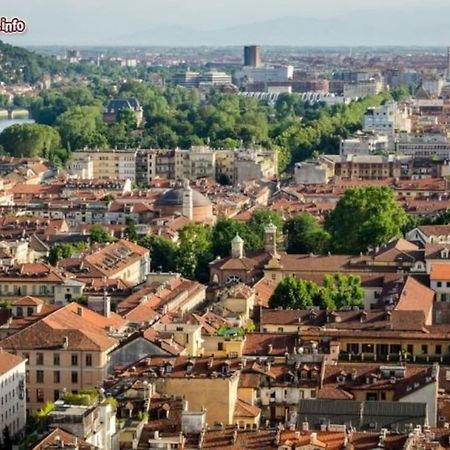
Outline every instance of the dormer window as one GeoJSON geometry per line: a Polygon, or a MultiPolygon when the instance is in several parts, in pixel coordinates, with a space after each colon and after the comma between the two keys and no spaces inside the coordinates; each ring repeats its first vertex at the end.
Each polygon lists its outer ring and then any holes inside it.
{"type": "Polygon", "coordinates": [[[441,258],[444,259],[448,259],[449,257],[449,250],[446,248],[441,251],[441,258]]]}

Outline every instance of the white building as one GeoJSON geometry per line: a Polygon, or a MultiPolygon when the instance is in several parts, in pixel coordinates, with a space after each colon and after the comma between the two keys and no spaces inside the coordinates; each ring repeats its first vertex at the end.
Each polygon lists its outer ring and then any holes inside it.
{"type": "Polygon", "coordinates": [[[48,423],[50,428],[62,428],[72,434],[85,440],[90,444],[98,448],[106,450],[112,450],[117,447],[116,420],[116,413],[113,407],[109,403],[104,402],[97,405],[87,406],[65,404],[63,400],[58,400],[55,404],[55,408],[48,416],[48,423]]]}
{"type": "Polygon", "coordinates": [[[363,125],[364,130],[385,134],[391,136],[395,133],[402,132],[411,133],[411,116],[412,112],[410,108],[406,106],[400,106],[394,101],[390,101],[378,107],[369,108],[364,116],[363,125]]]}
{"type": "Polygon", "coordinates": [[[344,97],[346,98],[355,99],[364,98],[364,97],[376,95],[382,92],[384,87],[383,82],[379,80],[372,80],[366,81],[356,82],[344,84],[344,97]]]}
{"type": "Polygon", "coordinates": [[[294,70],[294,66],[287,65],[285,66],[275,66],[257,67],[245,66],[240,70],[236,72],[235,76],[238,81],[242,81],[245,80],[250,83],[267,82],[282,82],[294,79],[293,78],[294,70]]]}
{"type": "Polygon", "coordinates": [[[316,160],[312,160],[295,164],[295,180],[296,184],[310,185],[315,184],[325,184],[329,181],[333,174],[329,166],[323,162],[316,160]]]}
{"type": "Polygon", "coordinates": [[[450,143],[447,135],[439,134],[400,134],[394,146],[397,152],[403,155],[411,156],[416,159],[437,157],[443,159],[450,159],[450,143]]]}
{"type": "Polygon", "coordinates": [[[69,173],[76,178],[86,180],[94,178],[94,164],[93,159],[88,153],[75,152],[71,154],[71,159],[68,161],[67,166],[69,173]]]}
{"type": "Polygon", "coordinates": [[[425,76],[422,80],[422,88],[428,93],[433,96],[438,97],[440,96],[445,83],[443,78],[439,76],[435,75],[431,75],[429,76],[425,76]]]}
{"type": "Polygon", "coordinates": [[[389,152],[389,139],[387,135],[370,132],[362,133],[364,132],[359,132],[354,136],[340,141],[340,154],[344,156],[351,154],[356,155],[366,155],[389,152]]]}
{"type": "Polygon", "coordinates": [[[26,424],[26,389],[25,385],[26,377],[26,360],[18,356],[0,350],[0,443],[3,438],[3,430],[8,427],[11,437],[21,433],[24,429],[26,424]]]}

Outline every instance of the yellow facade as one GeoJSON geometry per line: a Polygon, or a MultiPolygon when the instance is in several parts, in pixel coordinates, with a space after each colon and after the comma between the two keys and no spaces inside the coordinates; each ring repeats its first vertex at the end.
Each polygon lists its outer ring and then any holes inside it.
{"type": "Polygon", "coordinates": [[[156,391],[165,394],[177,396],[182,396],[188,401],[189,411],[199,411],[206,407],[206,417],[207,423],[212,424],[216,422],[228,425],[234,423],[234,414],[237,398],[239,378],[239,374],[234,374],[230,377],[206,378],[192,378],[188,377],[172,378],[171,377],[161,378],[156,381],[156,391]]]}
{"type": "Polygon", "coordinates": [[[232,339],[217,335],[204,335],[203,340],[204,356],[212,356],[220,358],[232,358],[241,357],[243,352],[244,344],[244,339],[240,338],[232,339]]]}
{"type": "Polygon", "coordinates": [[[27,365],[27,407],[30,412],[34,412],[43,407],[46,401],[54,401],[58,399],[58,393],[63,391],[72,392],[88,389],[98,388],[106,377],[107,352],[95,351],[69,351],[61,348],[52,350],[34,350],[17,352],[28,360],[27,365]]]}

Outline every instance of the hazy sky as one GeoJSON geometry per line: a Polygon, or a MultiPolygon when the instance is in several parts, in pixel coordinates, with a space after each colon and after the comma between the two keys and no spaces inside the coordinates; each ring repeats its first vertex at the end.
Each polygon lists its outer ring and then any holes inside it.
{"type": "MultiPolygon", "coordinates": [[[[348,26],[352,25],[351,15],[358,14],[370,19],[371,14],[376,12],[376,25],[383,33],[383,22],[381,14],[398,16],[400,21],[404,12],[418,11],[422,8],[433,9],[442,16],[440,9],[447,6],[449,0],[378,0],[374,2],[370,0],[13,0],[1,0],[0,15],[8,17],[17,16],[27,21],[28,31],[24,36],[6,36],[0,33],[0,38],[17,45],[26,44],[117,44],[134,34],[175,25],[180,25],[197,30],[215,30],[288,17],[312,18],[326,20],[335,17],[349,17],[348,26]]],[[[355,44],[362,38],[355,35],[355,44]]]]}

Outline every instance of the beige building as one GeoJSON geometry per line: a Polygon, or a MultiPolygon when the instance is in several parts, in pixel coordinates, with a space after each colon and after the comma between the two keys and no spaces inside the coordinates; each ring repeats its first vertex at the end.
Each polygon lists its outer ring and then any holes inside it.
{"type": "Polygon", "coordinates": [[[118,345],[118,340],[110,335],[114,332],[118,332],[124,329],[126,323],[121,317],[111,312],[107,318],[75,303],[70,303],[11,336],[7,337],[1,341],[2,348],[21,356],[27,360],[27,408],[29,413],[34,412],[43,407],[46,401],[56,401],[64,389],[68,392],[78,392],[84,389],[92,389],[101,385],[107,374],[108,353],[118,345]]]}
{"type": "Polygon", "coordinates": [[[137,150],[114,150],[96,150],[78,151],[74,152],[68,167],[74,175],[80,175],[79,178],[108,179],[114,180],[118,179],[122,180],[129,179],[134,182],[136,178],[136,158],[137,150]],[[85,175],[83,178],[81,175],[85,175]]]}
{"type": "Polygon", "coordinates": [[[276,176],[278,163],[276,151],[255,149],[238,150],[234,149],[224,149],[214,150],[207,146],[195,146],[190,149],[175,149],[103,150],[81,150],[73,153],[71,160],[68,164],[68,169],[71,174],[79,178],[100,179],[128,179],[144,185],[162,179],[167,180],[184,179],[195,180],[199,178],[219,178],[223,175],[227,177],[230,183],[241,183],[248,180],[257,179],[270,179],[276,176]]]}

